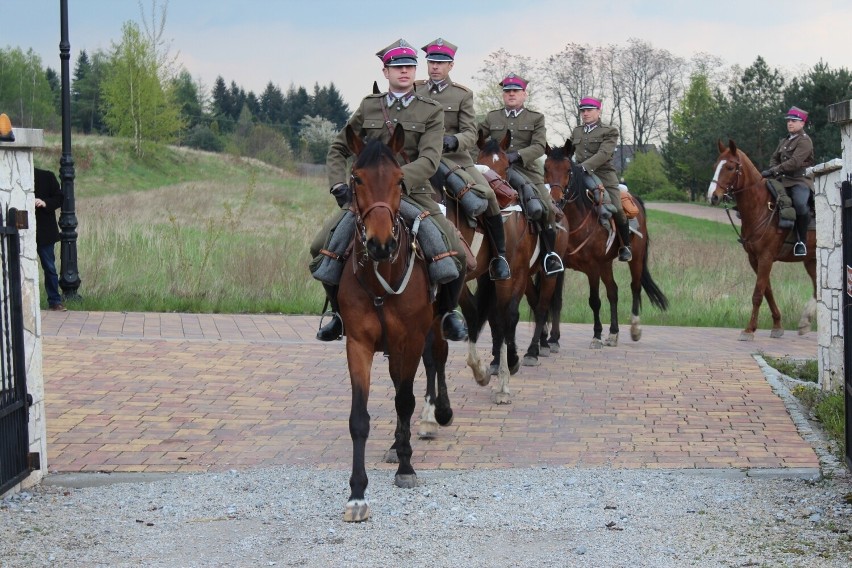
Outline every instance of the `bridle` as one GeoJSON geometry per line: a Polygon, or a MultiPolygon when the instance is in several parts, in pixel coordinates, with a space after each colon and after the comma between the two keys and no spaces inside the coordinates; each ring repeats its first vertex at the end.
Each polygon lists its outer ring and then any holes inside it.
{"type": "MultiPolygon", "coordinates": [[[[729,161],[735,165],[734,174],[724,188],[724,193],[722,199],[729,221],[738,238],[737,240],[746,248],[747,242],[738,229],[731,214],[731,210],[736,208],[736,195],[747,190],[744,180],[744,174],[742,162],[738,159],[729,161]],[[733,208],[729,206],[732,201],[735,205],[733,208]]],[[[753,241],[759,241],[763,234],[767,231],[776,212],[770,199],[767,205],[770,215],[766,217],[759,223],[754,232],[760,230],[760,234],[755,238],[749,239],[753,241]]],[[[720,186],[719,181],[719,175],[726,160],[722,160],[717,167],[715,176],[711,181],[711,185],[720,186]]]]}
{"type": "MultiPolygon", "coordinates": [[[[572,204],[582,199],[582,193],[571,189],[574,180],[573,167],[573,162],[567,158],[560,158],[569,162],[568,179],[565,186],[558,183],[552,183],[548,182],[551,188],[555,188],[560,191],[561,197],[555,205],[560,209],[564,209],[566,205],[572,204]]],[[[569,241],[572,236],[577,234],[584,229],[594,216],[594,207],[588,207],[587,212],[582,221],[577,227],[568,231],[569,241]]],[[[594,231],[587,230],[585,239],[573,250],[564,254],[570,256],[578,253],[591,239],[594,235],[594,231]]],[[[590,190],[586,189],[585,193],[590,202],[595,203],[594,195],[590,193],[590,190]]]]}

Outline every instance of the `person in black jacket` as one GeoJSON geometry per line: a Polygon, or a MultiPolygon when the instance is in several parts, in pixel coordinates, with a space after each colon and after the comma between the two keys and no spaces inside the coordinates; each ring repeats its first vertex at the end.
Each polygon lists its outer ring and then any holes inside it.
{"type": "Polygon", "coordinates": [[[60,185],[54,173],[48,170],[35,168],[35,203],[36,237],[37,251],[44,274],[44,283],[48,301],[48,309],[52,311],[68,311],[63,304],[59,289],[58,277],[55,260],[55,243],[61,239],[55,211],[62,206],[63,198],[60,185]]]}

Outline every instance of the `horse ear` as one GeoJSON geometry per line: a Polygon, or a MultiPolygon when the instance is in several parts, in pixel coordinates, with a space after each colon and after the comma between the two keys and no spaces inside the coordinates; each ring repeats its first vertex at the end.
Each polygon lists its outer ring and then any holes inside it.
{"type": "Polygon", "coordinates": [[[508,149],[511,144],[512,138],[512,131],[508,129],[505,135],[500,144],[500,148],[504,151],[508,149]]]}
{"type": "Polygon", "coordinates": [[[484,133],[482,129],[478,129],[477,132],[477,139],[476,143],[477,147],[481,150],[483,147],[485,143],[485,138],[484,133]]]}
{"type": "Polygon", "coordinates": [[[566,157],[571,157],[573,153],[574,147],[573,143],[571,139],[566,139],[564,146],[564,149],[566,157]]]}
{"type": "Polygon", "coordinates": [[[720,153],[723,153],[725,151],[725,147],[719,138],[718,140],[717,138],[717,142],[718,148],[720,153]]]}
{"type": "Polygon", "coordinates": [[[348,124],[345,129],[345,134],[348,148],[351,150],[353,154],[357,156],[363,150],[364,144],[362,138],[356,134],[352,126],[348,124]]]}
{"type": "Polygon", "coordinates": [[[736,155],[737,153],[737,147],[735,143],[732,139],[729,139],[729,148],[732,154],[736,155]]]}
{"type": "Polygon", "coordinates": [[[398,123],[395,128],[393,134],[389,143],[389,146],[394,155],[399,154],[403,150],[405,141],[405,134],[404,127],[398,123]]]}
{"type": "Polygon", "coordinates": [[[551,153],[552,149],[549,145],[549,143],[546,143],[545,148],[545,154],[548,155],[551,153]]]}
{"type": "Polygon", "coordinates": [[[381,91],[376,81],[374,81],[372,90],[373,94],[381,94],[381,91]]]}

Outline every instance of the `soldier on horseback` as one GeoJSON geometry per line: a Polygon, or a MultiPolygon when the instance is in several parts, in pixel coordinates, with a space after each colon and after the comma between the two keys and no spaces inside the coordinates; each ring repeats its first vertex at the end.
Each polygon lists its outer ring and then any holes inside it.
{"type": "Polygon", "coordinates": [[[489,265],[489,273],[492,280],[507,280],[511,275],[506,257],[505,238],[501,210],[493,190],[474,164],[469,152],[476,146],[477,136],[472,90],[452,81],[449,76],[458,47],[439,37],[422,48],[426,55],[430,80],[416,82],[415,91],[440,103],[444,111],[443,162],[451,171],[459,167],[474,181],[471,189],[487,200],[488,206],[483,216],[484,226],[494,249],[494,256],[489,265]]]}
{"type": "MultiPolygon", "coordinates": [[[[441,281],[437,297],[438,309],[442,317],[442,331],[446,339],[456,341],[467,340],[467,331],[464,320],[456,310],[459,296],[466,277],[465,254],[455,229],[432,198],[432,188],[429,179],[437,170],[441,156],[444,118],[441,106],[433,100],[416,94],[414,88],[417,59],[417,51],[404,40],[399,40],[376,53],[383,64],[383,73],[389,84],[388,92],[369,95],[365,97],[347,123],[357,133],[362,133],[366,140],[380,139],[386,143],[391,139],[394,128],[398,124],[404,125],[405,137],[404,147],[398,156],[404,176],[403,201],[428,214],[423,221],[430,220],[436,224],[442,235],[444,252],[438,256],[444,259],[449,256],[456,265],[450,280],[441,281]]],[[[328,177],[332,194],[342,210],[347,211],[352,201],[352,189],[348,183],[349,173],[348,160],[351,154],[347,144],[344,128],[331,145],[327,157],[328,177]]],[[[316,338],[324,342],[339,339],[344,331],[337,301],[337,285],[323,282],[333,313],[330,322],[319,329],[316,338]]],[[[311,251],[314,256],[320,252],[328,230],[327,225],[312,243],[311,251]]],[[[434,257],[428,260],[434,263],[438,259],[434,257]]]]}
{"type": "Polygon", "coordinates": [[[541,165],[536,162],[545,154],[546,138],[545,118],[543,114],[526,108],[524,104],[526,100],[528,81],[513,73],[509,73],[499,84],[503,94],[504,107],[489,112],[478,127],[484,138],[490,137],[499,142],[508,131],[512,131],[511,144],[507,150],[507,156],[512,167],[530,181],[535,188],[545,212],[545,216],[542,220],[541,238],[547,253],[542,260],[546,275],[553,275],[564,270],[561,258],[556,252],[556,217],[549,191],[545,185],[541,165]]]}
{"type": "Polygon", "coordinates": [[[790,194],[796,213],[795,226],[797,237],[793,250],[794,256],[806,256],[807,231],[810,219],[810,203],[814,190],[813,176],[806,173],[806,169],[815,164],[813,142],[804,129],[809,114],[793,105],[785,116],[788,136],[780,140],[779,145],[770,160],[770,168],[760,173],[765,178],[777,178],[790,194]]]}
{"type": "Polygon", "coordinates": [[[629,261],[633,258],[630,244],[630,231],[627,217],[623,209],[619,181],[613,161],[613,155],[618,142],[619,132],[617,128],[602,123],[600,119],[602,104],[600,100],[592,97],[583,97],[578,104],[582,125],[574,128],[571,138],[575,151],[575,160],[582,166],[586,173],[596,176],[607,192],[615,209],[614,217],[618,234],[622,245],[619,249],[618,261],[629,261]]]}

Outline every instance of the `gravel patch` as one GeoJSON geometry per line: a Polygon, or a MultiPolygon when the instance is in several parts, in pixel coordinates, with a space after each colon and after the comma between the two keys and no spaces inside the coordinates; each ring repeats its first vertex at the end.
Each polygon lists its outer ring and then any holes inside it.
{"type": "Polygon", "coordinates": [[[50,483],[0,500],[0,539],[3,543],[2,566],[397,566],[650,566],[849,566],[852,561],[852,488],[847,478],[791,479],[775,475],[754,477],[735,470],[668,471],[553,468],[464,471],[420,471],[420,486],[406,490],[393,487],[393,470],[371,470],[368,496],[374,515],[366,524],[343,523],[342,509],[348,494],[348,471],[279,467],[259,470],[163,476],[149,482],[131,482],[73,489],[50,483]]]}

